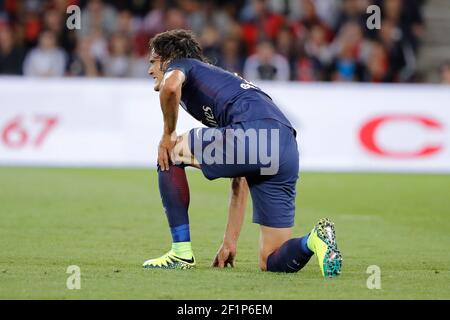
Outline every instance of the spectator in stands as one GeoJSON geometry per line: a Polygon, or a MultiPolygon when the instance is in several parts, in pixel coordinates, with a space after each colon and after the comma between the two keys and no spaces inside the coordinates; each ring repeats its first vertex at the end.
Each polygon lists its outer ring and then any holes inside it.
{"type": "Polygon", "coordinates": [[[309,32],[313,26],[320,25],[324,28],[324,30],[328,31],[327,27],[322,21],[318,15],[317,12],[314,1],[312,0],[301,0],[302,6],[301,18],[297,21],[292,24],[295,32],[297,36],[300,40],[304,40],[309,32]]]}
{"type": "Polygon", "coordinates": [[[45,29],[52,32],[58,38],[61,34],[64,27],[63,17],[60,14],[56,9],[49,9],[51,10],[47,10],[44,14],[43,22],[44,26],[45,29]]]}
{"type": "Polygon", "coordinates": [[[329,71],[331,80],[336,81],[362,81],[364,70],[364,66],[361,62],[360,55],[363,42],[362,31],[358,23],[353,21],[348,21],[342,28],[334,43],[334,49],[338,54],[332,63],[329,71]]]}
{"type": "Polygon", "coordinates": [[[31,50],[26,57],[24,63],[24,73],[26,76],[41,77],[60,77],[64,75],[66,64],[66,57],[64,51],[56,45],[56,36],[51,31],[45,31],[40,35],[38,47],[31,50]]]}
{"type": "Polygon", "coordinates": [[[144,30],[148,33],[151,38],[158,33],[165,31],[165,26],[164,22],[165,16],[165,0],[156,0],[152,2],[152,7],[144,19],[144,30]]]}
{"type": "Polygon", "coordinates": [[[342,9],[337,19],[336,27],[335,29],[335,33],[339,32],[345,24],[351,21],[358,23],[363,30],[368,32],[369,31],[366,27],[366,21],[367,17],[366,14],[366,10],[370,4],[370,1],[366,0],[342,0],[342,9]]]}
{"type": "Polygon", "coordinates": [[[229,36],[230,37],[225,38],[222,45],[221,51],[221,55],[219,58],[218,65],[223,68],[231,72],[235,72],[242,76],[243,72],[243,69],[245,61],[242,54],[241,55],[242,49],[241,43],[238,38],[229,36]]]}
{"type": "MultiPolygon", "coordinates": [[[[93,29],[85,38],[89,40],[91,53],[94,57],[94,58],[99,60],[103,64],[106,59],[107,59],[109,55],[108,50],[108,40],[105,36],[100,29],[93,29]]],[[[84,38],[80,37],[79,41],[84,38]]]]}
{"type": "Polygon", "coordinates": [[[335,59],[331,66],[330,71],[331,80],[333,81],[342,82],[361,81],[364,70],[364,66],[355,58],[350,47],[348,45],[344,45],[340,50],[338,55],[335,59]]]}
{"type": "Polygon", "coordinates": [[[83,38],[78,41],[77,47],[75,53],[70,56],[68,65],[67,70],[67,75],[72,76],[76,76],[97,77],[102,75],[102,66],[99,60],[92,54],[91,47],[91,39],[87,38],[83,38]]]}
{"type": "Polygon", "coordinates": [[[270,0],[271,7],[276,11],[285,15],[289,19],[295,21],[300,20],[307,10],[306,6],[313,4],[316,14],[321,22],[326,25],[326,27],[330,29],[334,29],[339,12],[342,0],[313,0],[308,3],[304,0],[294,0],[284,1],[274,0],[270,0]]]}
{"type": "Polygon", "coordinates": [[[167,30],[180,29],[186,29],[187,27],[187,22],[183,12],[178,8],[176,7],[172,7],[167,10],[165,16],[165,29],[167,30]]]}
{"type": "Polygon", "coordinates": [[[55,36],[57,40],[57,44],[61,47],[68,53],[72,52],[76,46],[76,32],[73,30],[68,30],[66,27],[66,11],[60,11],[60,7],[56,7],[45,11],[43,18],[43,27],[44,29],[52,32],[55,36]]]}
{"type": "Polygon", "coordinates": [[[372,42],[371,47],[366,67],[364,70],[364,75],[362,80],[366,82],[371,82],[375,83],[384,82],[392,82],[393,80],[389,63],[389,58],[386,50],[382,43],[378,42],[372,42]]]}
{"type": "Polygon", "coordinates": [[[336,27],[341,1],[342,0],[313,0],[317,14],[322,22],[326,27],[328,29],[332,29],[336,27]]]}
{"type": "Polygon", "coordinates": [[[66,15],[67,8],[71,5],[79,5],[81,1],[77,0],[50,0],[49,3],[49,7],[53,8],[54,9],[61,15],[66,15]]]}
{"type": "Polygon", "coordinates": [[[248,53],[251,54],[255,53],[257,44],[261,41],[266,40],[274,41],[280,29],[284,23],[284,18],[283,16],[272,11],[268,6],[266,0],[252,0],[247,15],[243,15],[243,20],[242,26],[243,38],[246,44],[248,53]]]}
{"type": "Polygon", "coordinates": [[[297,62],[297,80],[304,81],[317,81],[325,79],[325,72],[327,68],[331,63],[333,59],[333,52],[327,42],[327,36],[325,28],[322,25],[318,24],[313,26],[306,39],[304,50],[305,55],[299,58],[297,62]]]}
{"type": "Polygon", "coordinates": [[[214,25],[207,25],[200,34],[199,41],[203,49],[203,52],[206,58],[214,64],[217,64],[220,58],[221,51],[220,42],[220,35],[218,31],[214,25]]]}
{"type": "Polygon", "coordinates": [[[423,19],[420,8],[420,4],[421,0],[408,0],[406,5],[406,0],[383,0],[382,3],[383,15],[383,19],[391,21],[396,27],[400,29],[405,39],[410,45],[416,51],[419,44],[424,35],[425,29],[423,19]]]}
{"type": "Polygon", "coordinates": [[[395,81],[406,82],[411,79],[415,71],[416,60],[412,46],[404,37],[404,32],[392,21],[387,19],[382,22],[382,25],[379,34],[379,38],[387,50],[389,59],[389,63],[391,70],[390,72],[393,76],[395,81]]]}
{"type": "Polygon", "coordinates": [[[287,59],[281,55],[276,53],[273,44],[269,41],[266,40],[259,43],[257,47],[257,52],[249,57],[247,59],[244,66],[244,77],[249,80],[271,80],[286,81],[290,79],[290,71],[287,59]]]}
{"type": "Polygon", "coordinates": [[[194,31],[197,34],[201,34],[207,26],[213,26],[222,37],[227,36],[227,30],[231,22],[231,18],[225,10],[216,7],[213,1],[204,1],[200,2],[199,0],[189,0],[185,1],[181,1],[182,7],[187,14],[187,23],[190,29],[194,31]]]}
{"type": "Polygon", "coordinates": [[[117,14],[115,9],[111,6],[106,4],[101,0],[90,0],[88,3],[86,8],[82,10],[81,17],[81,28],[79,31],[82,36],[86,36],[90,34],[95,30],[101,31],[104,34],[111,34],[116,31],[117,25],[116,23],[117,19],[117,14]]]}
{"type": "Polygon", "coordinates": [[[130,43],[128,38],[125,34],[117,33],[112,36],[111,41],[110,55],[106,60],[104,64],[104,71],[106,76],[111,77],[127,77],[130,71],[131,64],[130,55],[130,43]]]}
{"type": "MultiPolygon", "coordinates": [[[[292,70],[295,68],[296,59],[297,53],[299,49],[298,42],[295,41],[294,35],[291,28],[286,26],[281,28],[276,39],[276,52],[280,54],[285,58],[286,58],[289,64],[289,69],[292,70]]],[[[294,74],[292,71],[290,80],[294,80],[294,74]]]]}
{"type": "Polygon", "coordinates": [[[0,26],[0,74],[13,75],[22,75],[22,66],[25,56],[25,52],[23,48],[15,44],[11,29],[7,26],[3,27],[0,26]]]}
{"type": "Polygon", "coordinates": [[[130,69],[128,76],[135,78],[148,78],[149,56],[148,48],[149,38],[147,34],[141,30],[134,36],[132,47],[132,53],[130,69]]]}
{"type": "Polygon", "coordinates": [[[117,17],[116,28],[116,32],[126,35],[133,38],[135,30],[133,30],[133,16],[132,16],[130,11],[125,10],[118,12],[117,17]]]}
{"type": "Polygon", "coordinates": [[[14,10],[11,14],[12,17],[15,17],[16,23],[21,25],[23,28],[23,33],[24,41],[26,49],[32,48],[36,46],[41,32],[42,32],[42,24],[40,18],[40,14],[39,9],[35,6],[25,3],[20,4],[18,0],[10,9],[14,10]]]}

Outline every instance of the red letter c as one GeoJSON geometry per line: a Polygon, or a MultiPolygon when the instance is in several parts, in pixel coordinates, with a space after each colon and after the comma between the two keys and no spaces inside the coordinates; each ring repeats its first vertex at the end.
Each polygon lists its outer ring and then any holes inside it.
{"type": "Polygon", "coordinates": [[[436,153],[442,149],[442,145],[428,145],[417,151],[405,152],[399,152],[384,150],[379,146],[375,140],[375,135],[381,124],[391,121],[405,121],[414,122],[420,124],[424,127],[431,129],[442,129],[442,125],[438,122],[432,119],[426,117],[413,115],[387,115],[381,116],[372,119],[363,125],[359,133],[359,137],[362,144],[368,151],[381,156],[397,158],[412,158],[429,156],[436,153]]]}

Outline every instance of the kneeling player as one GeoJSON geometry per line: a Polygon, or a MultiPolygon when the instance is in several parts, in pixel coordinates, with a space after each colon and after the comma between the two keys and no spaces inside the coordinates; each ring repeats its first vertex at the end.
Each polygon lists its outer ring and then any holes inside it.
{"type": "Polygon", "coordinates": [[[214,259],[213,266],[222,267],[229,265],[234,266],[237,243],[243,221],[248,194],[250,190],[253,203],[253,222],[261,225],[259,261],[260,269],[264,271],[281,272],[296,272],[306,264],[313,254],[317,255],[321,272],[325,276],[336,276],[341,272],[342,258],[337,246],[333,222],[327,219],[321,219],[307,236],[292,239],[292,227],[294,223],[296,186],[299,169],[299,156],[296,139],[296,132],[291,124],[267,94],[251,83],[233,74],[205,62],[200,46],[191,33],[184,30],[175,30],[159,34],[150,41],[151,55],[149,73],[155,80],[155,90],[160,92],[160,102],[164,120],[164,129],[158,151],[158,176],[160,192],[172,235],[172,249],[163,256],[144,262],[144,268],[171,268],[188,269],[196,266],[190,240],[188,211],[189,201],[189,190],[184,167],[189,166],[200,168],[207,179],[223,177],[231,178],[231,198],[228,214],[228,221],[223,242],[214,259]],[[177,138],[176,128],[179,105],[209,128],[196,128],[177,138]]]}

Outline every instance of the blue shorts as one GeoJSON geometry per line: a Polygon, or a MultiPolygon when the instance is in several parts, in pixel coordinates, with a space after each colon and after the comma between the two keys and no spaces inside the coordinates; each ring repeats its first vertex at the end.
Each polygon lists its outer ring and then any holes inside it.
{"type": "Polygon", "coordinates": [[[230,124],[226,127],[216,128],[195,128],[190,131],[189,138],[189,145],[192,153],[200,163],[200,168],[207,179],[211,180],[221,177],[245,177],[249,186],[253,204],[253,222],[264,226],[280,228],[292,227],[294,225],[295,209],[296,186],[299,170],[299,153],[294,129],[272,119],[263,119],[230,124]]]}

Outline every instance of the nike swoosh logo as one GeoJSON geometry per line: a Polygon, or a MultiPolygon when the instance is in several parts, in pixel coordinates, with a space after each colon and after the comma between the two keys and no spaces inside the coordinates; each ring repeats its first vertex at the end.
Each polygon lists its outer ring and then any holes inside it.
{"type": "Polygon", "coordinates": [[[287,263],[287,267],[291,269],[292,270],[297,271],[298,269],[293,267],[288,264],[287,263]]]}
{"type": "Polygon", "coordinates": [[[194,263],[194,259],[192,256],[192,258],[188,260],[189,259],[184,259],[177,256],[176,257],[177,259],[190,264],[194,263]]]}

